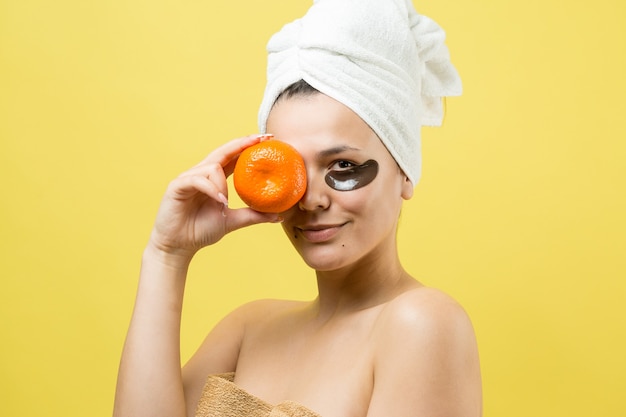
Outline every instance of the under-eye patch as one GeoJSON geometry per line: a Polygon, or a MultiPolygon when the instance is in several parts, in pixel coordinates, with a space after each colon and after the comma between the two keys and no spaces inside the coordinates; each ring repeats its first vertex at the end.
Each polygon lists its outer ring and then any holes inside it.
{"type": "Polygon", "coordinates": [[[378,172],[378,163],[374,160],[369,160],[360,165],[356,165],[342,170],[332,170],[326,174],[325,181],[330,187],[338,191],[351,191],[366,186],[374,180],[378,172]]]}

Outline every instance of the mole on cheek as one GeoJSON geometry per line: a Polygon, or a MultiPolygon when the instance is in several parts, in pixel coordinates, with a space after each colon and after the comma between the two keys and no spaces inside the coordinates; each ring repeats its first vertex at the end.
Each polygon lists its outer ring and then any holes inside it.
{"type": "Polygon", "coordinates": [[[372,182],[376,178],[378,171],[378,163],[374,160],[369,160],[364,163],[345,170],[335,170],[331,171],[326,174],[325,181],[330,187],[338,191],[351,191],[365,186],[372,182]]]}

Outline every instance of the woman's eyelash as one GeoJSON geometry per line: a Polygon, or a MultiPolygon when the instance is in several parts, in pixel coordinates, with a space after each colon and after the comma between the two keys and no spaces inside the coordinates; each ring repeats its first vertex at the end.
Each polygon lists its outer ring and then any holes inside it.
{"type": "Polygon", "coordinates": [[[339,160],[332,163],[331,168],[335,168],[336,167],[340,169],[344,169],[351,168],[355,166],[357,166],[357,164],[351,161],[345,160],[339,160]]]}

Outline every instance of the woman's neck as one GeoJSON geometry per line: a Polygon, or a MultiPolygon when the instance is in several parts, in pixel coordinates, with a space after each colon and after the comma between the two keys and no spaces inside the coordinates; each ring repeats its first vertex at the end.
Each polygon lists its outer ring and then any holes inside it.
{"type": "Polygon", "coordinates": [[[405,271],[396,255],[390,262],[380,262],[381,259],[365,260],[355,265],[334,271],[316,271],[319,296],[315,301],[318,318],[324,320],[373,307],[384,303],[394,298],[399,294],[421,285],[405,271]]]}

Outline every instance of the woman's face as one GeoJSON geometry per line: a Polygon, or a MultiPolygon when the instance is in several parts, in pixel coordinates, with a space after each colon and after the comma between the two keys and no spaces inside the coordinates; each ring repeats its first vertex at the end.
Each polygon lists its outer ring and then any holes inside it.
{"type": "Polygon", "coordinates": [[[382,256],[395,256],[395,232],[403,198],[412,197],[413,188],[375,133],[364,121],[346,106],[322,93],[283,99],[274,106],[267,121],[267,131],[297,149],[304,159],[307,171],[307,190],[298,204],[282,214],[284,219],[282,226],[294,246],[309,266],[320,271],[329,271],[353,265],[365,259],[377,260],[382,256]]]}

